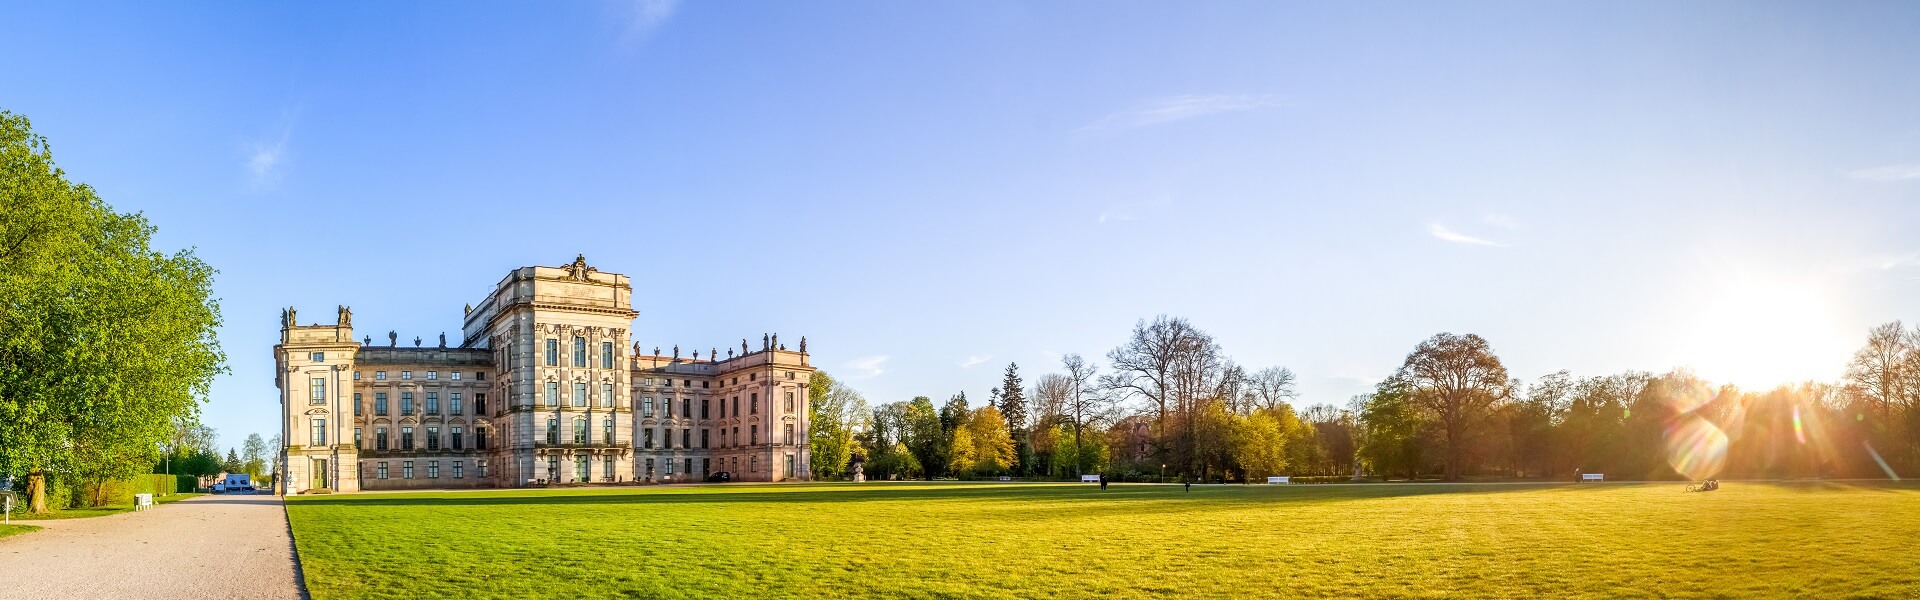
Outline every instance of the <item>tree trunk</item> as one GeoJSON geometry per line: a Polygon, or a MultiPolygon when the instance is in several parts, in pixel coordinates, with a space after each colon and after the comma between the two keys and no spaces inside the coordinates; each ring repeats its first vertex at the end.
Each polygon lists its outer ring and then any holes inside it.
{"type": "Polygon", "coordinates": [[[29,512],[35,514],[47,514],[51,512],[48,508],[45,472],[41,471],[33,471],[28,474],[27,483],[27,490],[29,498],[29,512]]]}

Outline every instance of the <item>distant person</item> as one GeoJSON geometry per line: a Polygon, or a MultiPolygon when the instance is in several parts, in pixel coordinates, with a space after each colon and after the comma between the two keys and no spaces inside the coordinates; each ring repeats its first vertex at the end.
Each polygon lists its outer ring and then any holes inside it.
{"type": "Polygon", "coordinates": [[[1185,487],[1185,491],[1190,493],[1192,484],[1190,479],[1183,479],[1183,483],[1185,487]]]}
{"type": "Polygon", "coordinates": [[[1106,491],[1108,483],[1103,474],[1099,475],[1099,483],[1101,491],[1106,491]]]}

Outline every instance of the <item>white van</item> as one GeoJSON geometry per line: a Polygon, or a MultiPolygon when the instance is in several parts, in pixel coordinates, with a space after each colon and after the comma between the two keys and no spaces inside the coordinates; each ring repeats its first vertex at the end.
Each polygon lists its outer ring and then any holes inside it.
{"type": "Polygon", "coordinates": [[[216,493],[239,492],[253,492],[254,488],[248,474],[227,474],[224,479],[217,483],[212,487],[212,491],[216,493]]]}

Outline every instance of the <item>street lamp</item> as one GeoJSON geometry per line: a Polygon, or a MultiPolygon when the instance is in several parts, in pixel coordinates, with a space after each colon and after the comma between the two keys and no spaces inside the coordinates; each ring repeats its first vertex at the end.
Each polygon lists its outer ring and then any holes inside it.
{"type": "Polygon", "coordinates": [[[1166,465],[1163,463],[1161,467],[1160,483],[1165,483],[1165,473],[1166,465]]]}

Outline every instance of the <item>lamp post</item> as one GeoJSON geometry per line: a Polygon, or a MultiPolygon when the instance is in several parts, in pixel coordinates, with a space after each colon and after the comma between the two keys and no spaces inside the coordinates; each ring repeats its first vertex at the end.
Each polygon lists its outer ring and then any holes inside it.
{"type": "Polygon", "coordinates": [[[1161,466],[1160,483],[1165,483],[1165,473],[1166,465],[1163,463],[1161,466]]]}

